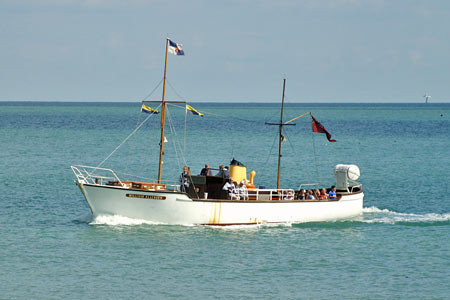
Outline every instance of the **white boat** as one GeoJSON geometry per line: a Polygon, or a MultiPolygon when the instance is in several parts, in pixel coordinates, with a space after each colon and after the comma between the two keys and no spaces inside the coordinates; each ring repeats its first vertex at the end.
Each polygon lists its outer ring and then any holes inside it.
{"type": "MultiPolygon", "coordinates": [[[[165,105],[170,102],[165,100],[166,66],[164,73],[163,96],[161,102],[161,133],[158,178],[155,182],[140,182],[119,178],[113,170],[104,168],[77,165],[71,167],[76,177],[75,181],[85,198],[94,217],[101,215],[118,215],[157,223],[172,224],[216,225],[239,225],[248,224],[316,222],[331,221],[352,218],[362,214],[364,193],[361,184],[357,182],[361,172],[356,165],[338,165],[333,169],[336,180],[336,198],[328,196],[330,188],[326,189],[327,196],[322,199],[303,199],[301,190],[318,186],[315,184],[303,184],[297,187],[280,188],[281,147],[283,139],[282,130],[283,126],[291,125],[293,121],[311,114],[307,113],[284,123],[283,115],[285,80],[284,81],[280,123],[266,123],[279,126],[279,144],[277,186],[273,188],[256,188],[253,181],[254,173],[250,173],[248,181],[246,167],[233,159],[229,167],[229,173],[223,171],[221,176],[186,176],[184,184],[168,184],[161,181],[164,138],[165,105]],[[223,187],[229,178],[246,185],[245,189],[224,190],[223,187]]],[[[328,132],[311,116],[314,131],[327,134],[328,139],[332,141],[328,132]]],[[[167,39],[166,44],[166,65],[168,49],[174,43],[167,39]]]]}

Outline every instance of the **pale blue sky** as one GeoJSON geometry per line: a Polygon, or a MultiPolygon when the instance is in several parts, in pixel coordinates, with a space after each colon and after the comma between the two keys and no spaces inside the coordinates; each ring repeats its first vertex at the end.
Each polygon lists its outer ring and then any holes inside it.
{"type": "MultiPolygon", "coordinates": [[[[450,96],[450,1],[316,0],[259,0],[210,1],[194,0],[187,1],[103,0],[0,0],[0,101],[140,101],[157,85],[163,75],[165,38],[167,34],[176,42],[183,44],[186,57],[169,56],[168,79],[179,94],[189,101],[231,101],[235,102],[280,101],[283,75],[287,76],[287,99],[291,102],[423,102],[424,92],[432,95],[431,102],[449,102],[450,96]]],[[[179,99],[169,87],[167,95],[168,99],[179,99]]],[[[162,93],[159,89],[153,98],[159,99],[162,93]]]]}

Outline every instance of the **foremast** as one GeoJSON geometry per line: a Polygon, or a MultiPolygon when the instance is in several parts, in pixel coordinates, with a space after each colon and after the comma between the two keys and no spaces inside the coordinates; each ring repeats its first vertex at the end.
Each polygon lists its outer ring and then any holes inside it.
{"type": "Polygon", "coordinates": [[[158,179],[158,183],[161,183],[162,168],[163,160],[163,154],[164,154],[163,150],[164,144],[165,116],[165,107],[166,109],[165,94],[166,80],[167,68],[168,52],[169,40],[170,39],[166,38],[165,59],[164,71],[163,84],[162,102],[161,109],[161,127],[160,148],[159,160],[158,179]]]}

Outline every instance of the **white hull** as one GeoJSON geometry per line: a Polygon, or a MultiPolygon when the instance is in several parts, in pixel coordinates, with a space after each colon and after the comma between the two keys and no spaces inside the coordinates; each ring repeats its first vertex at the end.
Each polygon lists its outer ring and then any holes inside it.
{"type": "Polygon", "coordinates": [[[220,225],[247,224],[272,223],[293,223],[330,221],[351,218],[362,214],[364,193],[345,194],[339,201],[255,201],[249,200],[245,201],[215,200],[192,200],[185,193],[177,192],[146,191],[117,187],[113,187],[91,184],[78,183],[90,207],[94,217],[102,214],[118,215],[160,223],[173,224],[197,224],[220,225]]]}

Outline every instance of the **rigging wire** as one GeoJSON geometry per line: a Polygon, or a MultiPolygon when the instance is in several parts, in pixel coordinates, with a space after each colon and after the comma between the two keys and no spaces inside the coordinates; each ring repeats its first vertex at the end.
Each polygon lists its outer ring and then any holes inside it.
{"type": "MultiPolygon", "coordinates": [[[[228,119],[232,119],[241,121],[248,122],[256,124],[260,124],[262,122],[258,121],[250,120],[234,117],[227,116],[210,112],[205,110],[200,111],[206,115],[209,115],[216,116],[228,119]]],[[[185,108],[185,106],[182,106],[171,103],[170,105],[180,108],[186,109],[185,108]]]]}
{"type": "MultiPolygon", "coordinates": [[[[130,145],[128,153],[128,157],[127,164],[125,170],[128,172],[131,161],[132,153],[136,153],[136,140],[135,135],[134,137],[131,141],[131,145],[130,145]]],[[[136,127],[138,126],[141,120],[141,111],[139,111],[138,114],[137,118],[136,127]]]]}
{"type": "Polygon", "coordinates": [[[276,134],[274,138],[274,140],[272,146],[265,162],[264,165],[267,171],[268,162],[270,158],[270,157],[272,154],[272,152],[275,146],[277,140],[278,134],[276,134]]]}
{"type": "MultiPolygon", "coordinates": [[[[96,171],[99,167],[100,167],[125,143],[144,125],[153,115],[154,114],[150,114],[147,118],[145,118],[143,122],[126,137],[110,154],[99,164],[94,168],[92,172],[96,171]]],[[[159,109],[159,106],[158,107],[159,109]]]]}
{"type": "MultiPolygon", "coordinates": [[[[300,156],[296,150],[290,139],[290,138],[287,133],[287,130],[285,130],[283,131],[285,138],[286,136],[286,139],[291,148],[294,153],[294,156],[299,158],[300,156]]],[[[295,160],[297,163],[299,168],[301,168],[301,164],[300,161],[295,160]]]]}
{"type": "Polygon", "coordinates": [[[142,101],[144,101],[150,97],[157,89],[161,84],[162,83],[164,78],[162,78],[155,88],[145,97],[144,97],[142,101]]]}
{"type": "MultiPolygon", "coordinates": [[[[128,172],[131,162],[132,153],[136,153],[136,138],[132,139],[130,147],[128,153],[128,158],[125,170],[128,172]]],[[[142,101],[144,101],[150,97],[160,86],[163,81],[163,78],[161,78],[161,80],[159,82],[151,92],[144,97],[142,101]]],[[[139,111],[136,125],[137,127],[140,122],[141,118],[141,111],[139,111]]]]}
{"type": "Polygon", "coordinates": [[[314,156],[314,162],[315,164],[316,178],[320,179],[319,178],[319,174],[318,170],[317,157],[315,143],[314,134],[312,130],[311,132],[312,141],[314,156]]]}
{"type": "Polygon", "coordinates": [[[184,127],[184,142],[183,155],[186,156],[186,146],[187,130],[187,111],[185,108],[185,112],[184,127]]]}
{"type": "MultiPolygon", "coordinates": [[[[181,166],[177,148],[180,148],[180,153],[181,151],[181,145],[179,145],[178,140],[177,134],[175,128],[173,120],[170,114],[169,110],[167,110],[168,113],[169,127],[171,131],[174,136],[173,143],[175,154],[177,159],[177,163],[180,170],[181,166]]],[[[195,184],[192,179],[192,175],[190,173],[189,175],[189,179],[192,184],[194,189],[193,189],[195,193],[197,198],[199,198],[199,196],[196,189],[195,184]]],[[[185,157],[183,153],[181,155],[181,159],[183,163],[184,166],[187,166],[187,162],[185,157]]],[[[183,183],[184,182],[180,183],[183,184],[183,183]]]]}
{"type": "Polygon", "coordinates": [[[166,81],[176,95],[181,99],[185,101],[186,101],[185,98],[186,97],[181,96],[175,89],[167,78],[166,77],[166,81]]]}
{"type": "MultiPolygon", "coordinates": [[[[177,149],[177,135],[174,127],[173,120],[170,113],[170,111],[167,107],[167,115],[169,123],[169,126],[170,130],[174,137],[173,145],[176,158],[178,167],[178,169],[181,169],[181,166],[179,157],[177,149]]],[[[183,161],[185,161],[184,157],[183,156],[183,161]]]]}

